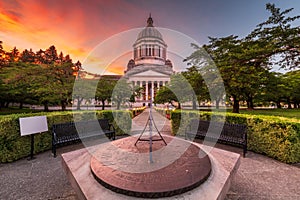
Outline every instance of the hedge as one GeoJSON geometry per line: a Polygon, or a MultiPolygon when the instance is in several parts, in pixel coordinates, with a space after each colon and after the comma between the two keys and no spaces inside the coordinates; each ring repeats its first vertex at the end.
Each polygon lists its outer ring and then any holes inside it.
{"type": "Polygon", "coordinates": [[[142,113],[146,108],[146,106],[141,107],[135,108],[134,107],[131,111],[133,116],[134,117],[142,113]]]}
{"type": "Polygon", "coordinates": [[[217,121],[223,119],[227,122],[235,124],[243,124],[247,125],[248,139],[248,150],[269,156],[270,157],[286,163],[300,163],[300,120],[273,116],[257,115],[238,114],[230,113],[216,113],[212,114],[212,112],[184,111],[179,110],[171,112],[172,133],[175,135],[184,136],[184,131],[191,118],[196,118],[204,120],[210,120],[212,119],[217,121]]]}
{"type": "Polygon", "coordinates": [[[164,116],[168,119],[170,119],[170,117],[172,110],[167,109],[163,108],[155,107],[153,108],[159,113],[164,116]]]}
{"type": "Polygon", "coordinates": [[[39,134],[35,134],[35,142],[34,153],[42,152],[51,149],[51,144],[52,140],[51,129],[53,124],[74,121],[83,121],[91,119],[96,119],[107,118],[113,123],[116,130],[116,135],[121,135],[126,133],[130,131],[131,127],[131,123],[132,113],[129,111],[111,111],[105,110],[103,111],[78,111],[74,112],[70,111],[66,112],[56,112],[38,113],[18,114],[14,114],[10,115],[0,116],[0,161],[1,163],[14,161],[24,157],[28,156],[30,151],[30,136],[20,136],[19,119],[21,117],[26,117],[46,115],[47,117],[48,127],[49,131],[44,133],[39,134]]]}

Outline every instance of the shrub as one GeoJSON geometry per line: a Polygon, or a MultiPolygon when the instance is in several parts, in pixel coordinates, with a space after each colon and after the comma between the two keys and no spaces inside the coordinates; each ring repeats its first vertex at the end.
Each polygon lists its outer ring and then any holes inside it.
{"type": "Polygon", "coordinates": [[[142,113],[146,108],[146,106],[144,106],[142,107],[134,108],[131,110],[132,114],[133,118],[134,117],[142,113]]]}
{"type": "Polygon", "coordinates": [[[34,153],[42,152],[51,148],[52,137],[51,132],[52,126],[53,124],[62,123],[73,121],[83,121],[93,119],[107,118],[113,123],[116,130],[116,134],[119,135],[129,132],[131,128],[131,113],[128,111],[111,111],[105,110],[103,111],[82,111],[70,112],[72,111],[64,112],[36,113],[20,114],[14,114],[10,115],[0,116],[0,162],[11,162],[24,157],[28,156],[30,152],[30,136],[20,136],[19,118],[24,117],[47,115],[48,128],[50,130],[44,133],[35,134],[34,139],[34,153]]]}
{"type": "Polygon", "coordinates": [[[272,116],[254,115],[223,113],[212,114],[212,112],[184,111],[177,110],[171,113],[172,132],[177,135],[184,136],[185,129],[191,119],[196,118],[204,120],[219,120],[223,119],[227,122],[235,124],[245,124],[248,128],[248,149],[258,153],[264,154],[272,158],[288,163],[295,163],[300,162],[300,121],[298,120],[272,116]]]}
{"type": "Polygon", "coordinates": [[[170,117],[172,110],[171,110],[164,108],[154,107],[155,110],[159,113],[164,116],[168,119],[170,119],[170,117]]]}

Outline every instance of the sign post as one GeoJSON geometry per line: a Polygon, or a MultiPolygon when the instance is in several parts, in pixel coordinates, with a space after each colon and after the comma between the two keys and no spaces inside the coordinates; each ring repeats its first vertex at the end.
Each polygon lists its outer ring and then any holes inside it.
{"type": "Polygon", "coordinates": [[[21,136],[31,135],[31,148],[29,161],[30,160],[34,159],[33,153],[34,155],[34,134],[43,132],[48,131],[48,127],[47,120],[46,116],[37,116],[33,117],[19,118],[20,126],[20,130],[21,136]]]}

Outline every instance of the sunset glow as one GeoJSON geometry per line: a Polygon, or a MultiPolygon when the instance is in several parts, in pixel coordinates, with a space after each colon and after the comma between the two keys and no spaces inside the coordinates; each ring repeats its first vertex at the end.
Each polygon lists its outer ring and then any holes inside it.
{"type": "MultiPolygon", "coordinates": [[[[78,59],[81,62],[90,59],[93,66],[93,73],[96,73],[98,68],[106,71],[106,73],[115,74],[122,74],[130,56],[120,58],[117,62],[113,60],[109,67],[101,65],[101,61],[105,58],[87,58],[92,50],[99,44],[114,35],[131,29],[144,27],[149,14],[151,11],[154,21],[154,26],[159,27],[166,27],[186,34],[194,38],[200,43],[207,41],[207,36],[226,36],[232,34],[245,34],[259,23],[266,19],[267,14],[264,6],[267,1],[259,1],[249,4],[251,7],[238,3],[224,5],[223,1],[216,0],[211,3],[206,3],[198,1],[183,2],[178,0],[172,1],[159,1],[117,0],[103,1],[105,0],[91,0],[87,1],[77,0],[63,0],[59,1],[47,0],[0,0],[0,38],[6,51],[10,51],[16,46],[21,53],[24,49],[31,49],[35,52],[41,49],[45,49],[54,44],[58,52],[62,51],[64,55],[69,54],[75,63],[78,59]],[[253,9],[259,14],[254,15],[249,12],[249,16],[242,10],[246,8],[253,9]],[[231,13],[240,16],[232,18],[231,13]]],[[[299,4],[292,0],[289,5],[278,5],[284,8],[295,7],[295,12],[299,11],[299,4]]],[[[173,46],[179,41],[175,39],[171,39],[173,46]]],[[[112,46],[110,51],[112,51],[119,46],[112,46]]]]}

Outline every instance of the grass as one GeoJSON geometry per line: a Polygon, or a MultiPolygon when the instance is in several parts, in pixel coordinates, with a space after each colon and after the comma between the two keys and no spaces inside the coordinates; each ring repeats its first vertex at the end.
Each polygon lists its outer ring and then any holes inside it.
{"type": "Polygon", "coordinates": [[[254,110],[240,110],[240,113],[244,114],[255,115],[261,115],[276,116],[288,118],[291,118],[300,119],[300,109],[256,109],[254,110]]]}
{"type": "Polygon", "coordinates": [[[17,107],[10,107],[8,108],[1,108],[0,111],[0,115],[7,115],[11,114],[24,113],[31,113],[42,112],[39,110],[33,110],[29,108],[25,108],[21,109],[17,107]]]}
{"type": "MultiPolygon", "coordinates": [[[[252,110],[240,109],[240,113],[242,114],[257,115],[279,116],[280,117],[300,119],[300,109],[256,109],[252,110]]],[[[26,108],[20,109],[17,107],[11,107],[7,108],[1,108],[0,113],[0,115],[4,115],[20,113],[28,113],[43,112],[40,110],[33,110],[29,108],[26,108]]],[[[227,112],[231,112],[230,108],[229,110],[228,108],[227,112]]]]}

